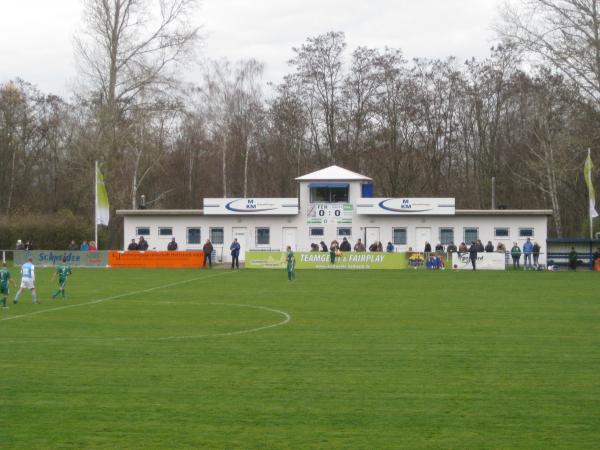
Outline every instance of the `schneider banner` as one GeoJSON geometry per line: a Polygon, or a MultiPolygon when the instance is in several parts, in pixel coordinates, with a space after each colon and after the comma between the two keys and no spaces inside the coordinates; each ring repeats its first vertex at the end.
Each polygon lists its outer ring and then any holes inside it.
{"type": "Polygon", "coordinates": [[[33,264],[39,266],[45,267],[61,265],[63,258],[66,258],[68,264],[74,267],[107,267],[108,261],[108,252],[104,251],[63,251],[51,250],[27,251],[19,250],[14,252],[14,263],[21,266],[29,257],[33,257],[33,264]]]}
{"type": "MultiPolygon", "coordinates": [[[[358,269],[362,270],[369,269],[405,269],[409,267],[409,262],[406,253],[364,253],[348,252],[336,257],[334,264],[331,263],[329,252],[294,252],[297,269],[358,269]]],[[[287,265],[285,252],[271,252],[249,251],[245,255],[245,267],[257,269],[285,269],[287,265]]]]}
{"type": "MultiPolygon", "coordinates": [[[[493,252],[487,253],[481,252],[477,254],[476,267],[477,270],[505,270],[505,254],[493,252]]],[[[460,270],[472,270],[472,264],[468,253],[453,253],[452,260],[453,268],[460,270]]]]}

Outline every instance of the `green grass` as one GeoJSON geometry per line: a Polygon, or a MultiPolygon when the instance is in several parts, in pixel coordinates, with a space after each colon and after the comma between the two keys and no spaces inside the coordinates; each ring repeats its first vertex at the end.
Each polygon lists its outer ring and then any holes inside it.
{"type": "Polygon", "coordinates": [[[574,273],[378,271],[299,271],[297,281],[289,284],[283,271],[76,270],[69,281],[68,300],[49,301],[51,271],[37,269],[41,305],[33,305],[27,292],[18,305],[2,311],[0,320],[0,449],[152,449],[199,448],[218,449],[443,448],[592,449],[600,443],[600,301],[597,273],[574,273]],[[230,335],[226,334],[281,323],[286,317],[274,309],[291,315],[289,323],[255,332],[230,335]],[[272,311],[233,305],[263,305],[272,311]],[[80,307],[51,310],[80,303],[80,307]],[[168,339],[180,336],[199,336],[187,339],[168,339]]]}

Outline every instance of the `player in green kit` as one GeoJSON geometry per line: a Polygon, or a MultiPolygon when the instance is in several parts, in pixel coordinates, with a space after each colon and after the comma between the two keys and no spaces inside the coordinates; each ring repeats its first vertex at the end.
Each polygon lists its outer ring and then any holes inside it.
{"type": "Polygon", "coordinates": [[[67,264],[67,260],[63,256],[62,264],[58,266],[55,273],[53,274],[52,279],[53,281],[57,276],[58,278],[59,289],[52,294],[52,299],[55,299],[60,293],[63,299],[65,298],[65,286],[68,276],[72,274],[71,267],[67,264]]]}
{"type": "Polygon", "coordinates": [[[293,251],[291,250],[291,246],[287,246],[287,266],[288,280],[291,281],[295,279],[295,257],[293,251]]]}
{"type": "Polygon", "coordinates": [[[11,283],[15,286],[14,280],[13,280],[5,262],[4,262],[0,268],[0,303],[4,309],[8,308],[6,301],[9,294],[9,283],[11,283]]]}

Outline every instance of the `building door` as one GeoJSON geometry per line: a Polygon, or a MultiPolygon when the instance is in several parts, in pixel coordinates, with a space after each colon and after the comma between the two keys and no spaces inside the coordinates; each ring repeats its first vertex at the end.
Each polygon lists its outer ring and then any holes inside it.
{"type": "Polygon", "coordinates": [[[366,227],[365,230],[365,240],[364,244],[365,244],[367,250],[368,250],[370,245],[380,240],[380,228],[378,227],[366,227]]]}
{"type": "Polygon", "coordinates": [[[431,239],[431,227],[416,227],[416,242],[414,250],[419,252],[423,252],[425,247],[425,243],[428,242],[432,245],[432,250],[436,244],[432,244],[431,239]]]}
{"type": "Polygon", "coordinates": [[[292,250],[296,252],[296,242],[297,228],[293,227],[283,227],[282,246],[282,250],[286,249],[288,245],[291,246],[292,250]]]}
{"type": "Polygon", "coordinates": [[[234,239],[237,239],[240,245],[240,249],[239,260],[244,262],[245,258],[245,252],[247,249],[247,231],[246,227],[233,227],[232,232],[234,239]]]}

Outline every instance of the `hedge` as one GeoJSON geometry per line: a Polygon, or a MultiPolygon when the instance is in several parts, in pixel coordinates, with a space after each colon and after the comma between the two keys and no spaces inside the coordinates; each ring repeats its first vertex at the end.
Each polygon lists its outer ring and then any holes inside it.
{"type": "MultiPolygon", "coordinates": [[[[15,249],[16,243],[19,238],[24,243],[29,240],[33,242],[34,249],[66,249],[73,239],[78,245],[83,241],[94,240],[94,230],[92,221],[75,216],[69,211],[52,214],[33,214],[0,218],[0,249],[5,250],[15,249]]],[[[108,247],[108,230],[104,227],[100,227],[99,234],[99,240],[102,248],[108,247]]]]}

